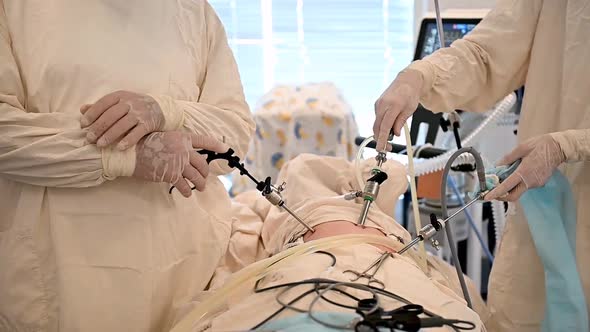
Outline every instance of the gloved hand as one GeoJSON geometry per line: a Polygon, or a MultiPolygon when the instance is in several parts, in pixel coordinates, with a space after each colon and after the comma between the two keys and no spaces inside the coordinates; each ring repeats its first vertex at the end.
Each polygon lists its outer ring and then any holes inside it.
{"type": "Polygon", "coordinates": [[[558,143],[549,135],[542,135],[528,140],[518,146],[498,163],[500,165],[507,165],[511,164],[519,159],[523,159],[520,164],[513,173],[489,193],[485,197],[486,201],[496,199],[506,201],[517,201],[526,190],[543,186],[549,179],[557,167],[561,164],[566,161],[566,157],[558,143]]]}
{"type": "Polygon", "coordinates": [[[96,143],[98,147],[104,147],[113,143],[121,139],[117,146],[119,149],[123,150],[136,144],[141,138],[150,133],[162,130],[165,123],[165,117],[158,103],[151,96],[125,91],[119,91],[104,96],[95,103],[91,105],[83,105],[80,110],[83,115],[81,122],[83,128],[90,126],[87,136],[87,140],[91,143],[96,143]]]}
{"type": "Polygon", "coordinates": [[[388,137],[392,128],[395,135],[400,136],[404,124],[417,108],[422,87],[423,81],[422,74],[416,70],[408,69],[399,73],[396,78],[377,100],[375,106],[376,119],[373,127],[373,131],[377,142],[377,151],[383,151],[386,147],[388,137]]]}
{"type": "Polygon", "coordinates": [[[205,157],[194,150],[206,149],[220,153],[226,152],[229,148],[219,141],[209,136],[199,135],[176,131],[170,132],[158,132],[152,133],[139,141],[136,148],[136,164],[133,176],[145,180],[155,182],[165,182],[173,184],[184,197],[191,197],[191,187],[185,179],[188,179],[200,191],[205,190],[206,179],[209,173],[209,167],[205,157]]]}

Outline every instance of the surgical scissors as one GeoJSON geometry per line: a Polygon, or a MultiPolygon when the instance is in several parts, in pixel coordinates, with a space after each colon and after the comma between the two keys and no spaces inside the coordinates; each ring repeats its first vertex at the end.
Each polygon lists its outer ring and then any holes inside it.
{"type": "Polygon", "coordinates": [[[385,260],[391,255],[389,252],[385,252],[374,262],[366,269],[364,271],[360,272],[352,270],[346,270],[342,273],[350,273],[356,276],[349,281],[354,282],[362,278],[368,279],[368,284],[369,286],[373,283],[378,285],[381,289],[385,289],[385,284],[381,281],[375,277],[376,274],[381,267],[385,260]],[[371,274],[370,272],[374,267],[374,270],[371,274]]]}

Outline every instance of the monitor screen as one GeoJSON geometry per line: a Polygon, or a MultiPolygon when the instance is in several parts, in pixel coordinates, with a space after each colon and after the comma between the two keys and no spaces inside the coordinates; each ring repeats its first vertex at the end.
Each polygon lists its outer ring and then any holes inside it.
{"type": "MultiPolygon", "coordinates": [[[[439,48],[439,42],[436,21],[433,19],[424,19],[421,26],[415,56],[415,61],[429,55],[439,48]]],[[[472,30],[473,30],[479,21],[479,19],[443,19],[443,25],[446,47],[450,46],[452,42],[463,37],[472,30]]]]}

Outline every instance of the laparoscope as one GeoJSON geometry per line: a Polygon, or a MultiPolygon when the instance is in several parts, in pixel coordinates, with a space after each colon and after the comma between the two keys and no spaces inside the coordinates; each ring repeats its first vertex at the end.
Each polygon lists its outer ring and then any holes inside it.
{"type": "MultiPolygon", "coordinates": [[[[313,233],[315,230],[306,223],[292,210],[287,206],[281,194],[285,190],[286,183],[283,183],[277,187],[274,186],[271,181],[271,177],[267,177],[264,181],[257,180],[245,167],[238,156],[236,156],[234,150],[230,148],[226,153],[219,153],[208,150],[198,150],[198,154],[206,155],[206,160],[208,164],[215,160],[221,159],[227,161],[229,167],[238,169],[241,175],[246,176],[256,184],[256,189],[273,205],[283,209],[287,212],[298,222],[302,225],[309,231],[313,233]]],[[[169,193],[171,193],[175,186],[171,186],[169,193]]]]}

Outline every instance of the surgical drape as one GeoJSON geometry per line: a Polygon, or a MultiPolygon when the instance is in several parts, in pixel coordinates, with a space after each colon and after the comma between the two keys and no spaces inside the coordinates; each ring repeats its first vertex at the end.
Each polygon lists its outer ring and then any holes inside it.
{"type": "MultiPolygon", "coordinates": [[[[253,113],[254,120],[256,124],[256,134],[253,138],[250,148],[246,157],[246,164],[255,177],[262,178],[269,176],[275,181],[282,166],[290,160],[303,153],[309,153],[339,157],[352,160],[357,153],[353,143],[358,134],[357,124],[351,108],[344,99],[339,90],[334,84],[327,82],[293,86],[287,85],[277,86],[266,94],[258,101],[256,109],[253,113]]],[[[252,182],[236,173],[234,177],[231,192],[234,195],[256,188],[252,182]]]]}
{"type": "MultiPolygon", "coordinates": [[[[587,203],[590,199],[590,150],[589,145],[590,129],[590,68],[585,61],[590,55],[590,45],[587,41],[587,34],[590,30],[590,7],[586,0],[552,1],[536,0],[532,1],[500,0],[496,6],[470,34],[421,61],[413,63],[410,67],[422,72],[425,82],[421,102],[428,108],[435,111],[448,111],[457,108],[474,111],[484,111],[496,101],[524,84],[525,91],[518,131],[518,140],[522,142],[531,137],[549,133],[559,142],[568,162],[560,167],[572,185],[578,215],[576,240],[577,264],[587,299],[590,299],[590,229],[588,225],[590,210],[587,203]]],[[[545,305],[543,267],[534,247],[522,208],[517,204],[515,215],[509,217],[494,265],[489,286],[489,303],[492,315],[487,327],[493,331],[539,331],[545,305]]]]}
{"type": "Polygon", "coordinates": [[[215,164],[206,191],[185,199],[178,193],[168,194],[169,184],[149,183],[129,177],[135,162],[134,149],[122,152],[111,149],[100,150],[85,141],[86,131],[80,128],[79,107],[118,89],[154,95],[167,116],[166,121],[181,130],[223,138],[239,155],[244,156],[253,127],[235,63],[221,23],[206,1],[36,1],[2,0],[0,11],[0,330],[70,331],[75,330],[93,331],[122,330],[129,331],[164,330],[175,318],[175,309],[189,301],[205,288],[227,244],[230,227],[230,202],[222,184],[213,175],[227,172],[227,168],[215,164]]]}

